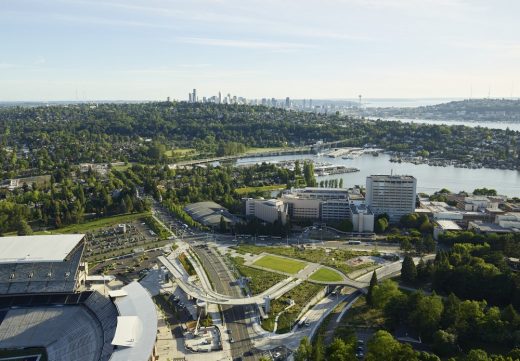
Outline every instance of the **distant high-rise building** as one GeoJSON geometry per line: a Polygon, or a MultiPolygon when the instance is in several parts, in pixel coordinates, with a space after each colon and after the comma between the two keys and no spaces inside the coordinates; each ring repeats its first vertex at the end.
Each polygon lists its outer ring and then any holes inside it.
{"type": "Polygon", "coordinates": [[[220,91],[219,90],[218,97],[218,104],[222,104],[222,95],[220,91]]]}
{"type": "Polygon", "coordinates": [[[192,96],[192,100],[195,104],[197,101],[197,92],[195,88],[194,87],[192,96]]]}
{"type": "Polygon", "coordinates": [[[291,106],[290,98],[288,97],[286,97],[285,102],[285,107],[288,108],[291,106]]]}
{"type": "Polygon", "coordinates": [[[167,100],[167,102],[170,102],[170,97],[168,95],[167,100]]]}
{"type": "Polygon", "coordinates": [[[190,103],[194,102],[192,100],[192,95],[193,97],[192,93],[189,93],[189,103],[190,103]]]}
{"type": "Polygon", "coordinates": [[[415,211],[417,179],[413,176],[389,175],[373,175],[366,178],[366,203],[375,215],[388,214],[391,222],[398,222],[403,215],[409,214],[415,211]]]}
{"type": "Polygon", "coordinates": [[[305,110],[306,106],[306,99],[303,99],[303,107],[305,110]]]}

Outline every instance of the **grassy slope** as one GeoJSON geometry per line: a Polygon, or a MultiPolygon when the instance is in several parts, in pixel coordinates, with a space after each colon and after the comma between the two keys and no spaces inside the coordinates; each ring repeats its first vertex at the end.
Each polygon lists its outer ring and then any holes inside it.
{"type": "Polygon", "coordinates": [[[305,268],[305,263],[300,261],[279,257],[271,255],[265,255],[254,263],[254,265],[274,270],[291,274],[294,274],[305,268]]]}

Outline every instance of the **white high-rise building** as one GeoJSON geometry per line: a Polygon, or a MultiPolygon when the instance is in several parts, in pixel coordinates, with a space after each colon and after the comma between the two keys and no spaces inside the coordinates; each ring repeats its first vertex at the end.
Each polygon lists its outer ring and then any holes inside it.
{"type": "Polygon", "coordinates": [[[219,91],[218,96],[218,104],[222,104],[222,96],[221,91],[219,91]]]}
{"type": "Polygon", "coordinates": [[[390,175],[373,175],[366,178],[366,203],[375,215],[379,215],[384,213],[388,214],[391,222],[398,222],[403,215],[409,214],[415,211],[417,179],[412,176],[390,175]]]}
{"type": "Polygon", "coordinates": [[[195,104],[197,101],[197,93],[196,89],[193,89],[192,100],[195,104]]]}

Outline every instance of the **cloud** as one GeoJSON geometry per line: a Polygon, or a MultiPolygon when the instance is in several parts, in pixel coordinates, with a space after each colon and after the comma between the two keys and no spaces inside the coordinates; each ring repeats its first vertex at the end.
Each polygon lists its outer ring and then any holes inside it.
{"type": "Polygon", "coordinates": [[[224,47],[255,49],[262,49],[278,51],[287,51],[309,48],[313,48],[316,46],[308,44],[291,42],[261,41],[241,40],[229,39],[205,38],[201,37],[178,37],[177,41],[182,43],[207,46],[224,47]]]}

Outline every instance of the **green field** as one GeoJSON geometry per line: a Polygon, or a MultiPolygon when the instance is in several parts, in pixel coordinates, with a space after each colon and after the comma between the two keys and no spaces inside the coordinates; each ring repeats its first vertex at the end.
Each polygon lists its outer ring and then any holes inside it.
{"type": "Polygon", "coordinates": [[[311,275],[309,279],[314,281],[323,282],[339,282],[343,280],[343,277],[337,272],[333,270],[326,268],[321,267],[311,275]]]}
{"type": "Polygon", "coordinates": [[[294,274],[305,268],[306,264],[305,262],[290,259],[276,256],[272,255],[265,255],[252,264],[254,265],[281,272],[292,274],[294,274]]]}
{"type": "Polygon", "coordinates": [[[276,190],[281,190],[286,188],[286,184],[283,184],[279,185],[270,185],[254,187],[246,187],[236,188],[235,191],[237,194],[241,195],[258,192],[264,192],[276,190]]]}
{"type": "Polygon", "coordinates": [[[248,283],[250,291],[254,295],[260,294],[273,286],[279,282],[280,282],[288,277],[279,274],[246,266],[243,264],[244,262],[243,258],[239,257],[230,258],[230,259],[241,275],[250,279],[248,283]]]}
{"type": "Polygon", "coordinates": [[[169,150],[165,151],[164,155],[167,157],[184,157],[188,155],[193,155],[196,153],[196,149],[192,148],[176,148],[178,149],[169,150]]]}
{"type": "Polygon", "coordinates": [[[250,154],[265,153],[282,150],[286,149],[288,148],[280,147],[271,147],[263,148],[251,147],[246,150],[245,154],[250,154]]]}
{"type": "Polygon", "coordinates": [[[344,261],[363,255],[370,255],[370,252],[357,251],[353,251],[346,249],[336,249],[326,250],[322,248],[312,249],[308,248],[304,250],[294,247],[272,246],[267,247],[263,246],[258,246],[250,244],[241,244],[241,245],[231,247],[238,252],[244,254],[250,253],[253,254],[260,254],[264,252],[271,254],[274,254],[291,258],[300,259],[307,262],[315,263],[319,263],[326,266],[334,268],[343,273],[347,274],[355,270],[373,266],[373,263],[367,263],[357,266],[350,266],[344,261]]]}
{"type": "Polygon", "coordinates": [[[71,225],[57,229],[46,231],[35,232],[35,234],[55,234],[78,233],[84,233],[96,229],[105,227],[110,226],[121,223],[127,223],[150,215],[150,212],[144,212],[140,213],[125,214],[120,215],[97,219],[90,221],[84,223],[71,225]]]}

